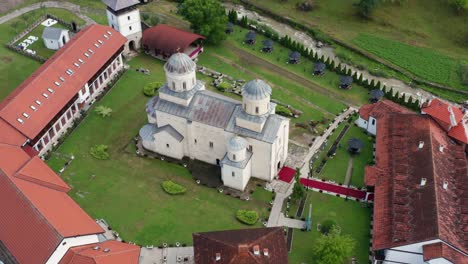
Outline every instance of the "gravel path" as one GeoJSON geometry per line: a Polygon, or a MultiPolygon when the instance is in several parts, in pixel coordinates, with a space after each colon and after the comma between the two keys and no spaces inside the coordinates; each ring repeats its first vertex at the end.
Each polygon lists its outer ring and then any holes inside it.
{"type": "Polygon", "coordinates": [[[59,8],[68,10],[75,14],[82,19],[85,20],[86,24],[96,24],[96,22],[87,16],[81,13],[81,9],[79,5],[76,5],[68,2],[50,1],[45,1],[47,2],[38,3],[19,9],[13,11],[13,12],[9,13],[4,16],[0,17],[0,24],[7,22],[12,19],[34,10],[40,9],[41,7],[52,8],[59,8]]]}
{"type": "Polygon", "coordinates": [[[389,88],[392,87],[394,91],[399,91],[401,96],[402,93],[410,95],[414,98],[420,98],[419,96],[426,99],[430,99],[436,96],[428,92],[421,89],[416,89],[411,87],[402,81],[394,78],[384,78],[373,76],[367,70],[362,71],[350,65],[344,63],[336,56],[334,48],[327,46],[320,48],[316,48],[317,41],[307,34],[301,31],[299,31],[285,24],[279,22],[268,17],[263,16],[253,11],[245,9],[242,5],[237,5],[229,3],[224,3],[225,8],[230,10],[232,9],[237,11],[239,16],[245,16],[250,19],[266,25],[276,31],[281,36],[288,35],[294,40],[302,44],[306,47],[315,51],[321,56],[330,57],[336,64],[340,63],[347,66],[347,68],[351,68],[353,73],[358,71],[358,75],[362,74],[364,79],[373,79],[377,82],[378,80],[389,88]]]}

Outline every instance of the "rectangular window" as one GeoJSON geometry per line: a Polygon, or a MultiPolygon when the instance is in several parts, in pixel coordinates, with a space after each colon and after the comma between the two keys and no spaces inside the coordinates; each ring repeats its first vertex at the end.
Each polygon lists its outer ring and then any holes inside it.
{"type": "Polygon", "coordinates": [[[84,87],[81,89],[81,93],[84,94],[86,93],[86,87],[84,87]]]}
{"type": "Polygon", "coordinates": [[[233,154],[233,160],[236,161],[236,156],[237,155],[233,154]]]}
{"type": "Polygon", "coordinates": [[[194,143],[197,144],[197,139],[194,139],[194,143]]]}
{"type": "Polygon", "coordinates": [[[186,82],[183,82],[183,90],[186,90],[186,82]]]}
{"type": "Polygon", "coordinates": [[[132,29],[132,27],[130,25],[129,28],[130,32],[132,29]]]}
{"type": "Polygon", "coordinates": [[[235,172],[233,170],[232,174],[232,177],[235,177],[235,172]]]}
{"type": "Polygon", "coordinates": [[[130,20],[130,16],[126,17],[129,19],[127,20],[130,20]]]}
{"type": "Polygon", "coordinates": [[[170,147],[169,144],[166,144],[166,147],[169,148],[170,147]]]}
{"type": "Polygon", "coordinates": [[[212,148],[214,147],[213,141],[212,143],[210,140],[209,145],[209,147],[212,148]]]}
{"type": "Polygon", "coordinates": [[[377,120],[373,119],[372,121],[372,125],[375,125],[375,121],[377,120]]]}
{"type": "Polygon", "coordinates": [[[259,111],[259,107],[256,107],[255,110],[255,111],[258,115],[259,111]]]}
{"type": "Polygon", "coordinates": [[[253,150],[253,146],[251,145],[249,145],[248,149],[251,153],[253,150]]]}

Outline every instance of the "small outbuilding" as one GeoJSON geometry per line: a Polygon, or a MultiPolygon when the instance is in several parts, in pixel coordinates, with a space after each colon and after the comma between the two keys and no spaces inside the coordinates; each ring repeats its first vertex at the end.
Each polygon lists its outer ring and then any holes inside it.
{"type": "Polygon", "coordinates": [[[256,32],[254,31],[249,31],[246,35],[244,43],[251,45],[255,44],[256,42],[256,32]]]}
{"type": "Polygon", "coordinates": [[[295,51],[294,52],[290,52],[289,55],[289,64],[298,64],[300,61],[301,54],[299,52],[295,51]]]}
{"type": "Polygon", "coordinates": [[[226,31],[225,29],[226,34],[232,34],[234,31],[234,24],[232,22],[228,22],[226,26],[226,31]]]}
{"type": "Polygon", "coordinates": [[[273,50],[273,41],[269,39],[267,39],[263,41],[263,46],[262,51],[267,53],[271,53],[273,50]]]}
{"type": "Polygon", "coordinates": [[[203,48],[202,43],[205,37],[191,32],[186,31],[164,24],[160,24],[144,30],[142,38],[142,46],[146,53],[161,59],[166,60],[172,55],[177,52],[184,53],[194,60],[199,54],[203,52],[203,48]]]}
{"type": "Polygon", "coordinates": [[[378,89],[375,89],[370,91],[370,99],[369,97],[370,102],[375,103],[381,99],[384,95],[384,92],[382,90],[378,89]]]}
{"type": "Polygon", "coordinates": [[[353,154],[355,154],[360,153],[364,145],[364,144],[360,139],[354,138],[350,138],[347,143],[348,143],[348,151],[353,154]]]}
{"type": "Polygon", "coordinates": [[[43,32],[42,36],[44,43],[44,44],[48,49],[57,50],[64,46],[70,39],[69,32],[68,30],[54,27],[46,27],[43,32]]]}
{"type": "Polygon", "coordinates": [[[342,75],[341,77],[340,75],[340,81],[339,88],[344,89],[350,89],[352,85],[353,79],[351,76],[346,76],[342,75]]]}
{"type": "Polygon", "coordinates": [[[315,75],[319,75],[319,76],[324,74],[325,73],[326,65],[324,63],[320,62],[316,62],[315,64],[314,62],[314,69],[313,74],[315,75]]]}

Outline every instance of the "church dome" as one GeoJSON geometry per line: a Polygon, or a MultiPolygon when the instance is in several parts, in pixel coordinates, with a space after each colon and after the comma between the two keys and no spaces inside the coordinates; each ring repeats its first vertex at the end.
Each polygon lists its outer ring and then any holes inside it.
{"type": "Polygon", "coordinates": [[[196,65],[194,61],[187,55],[183,53],[174,53],[169,59],[164,66],[165,70],[170,73],[184,74],[189,73],[195,71],[196,67],[196,65]]]}
{"type": "Polygon", "coordinates": [[[239,151],[247,148],[247,142],[245,139],[238,136],[235,136],[231,138],[228,143],[228,147],[229,151],[239,151]]]}
{"type": "Polygon", "coordinates": [[[242,96],[248,99],[255,100],[260,100],[271,97],[272,92],[272,88],[265,82],[262,80],[256,79],[251,81],[250,81],[243,86],[242,91],[242,96]]]}

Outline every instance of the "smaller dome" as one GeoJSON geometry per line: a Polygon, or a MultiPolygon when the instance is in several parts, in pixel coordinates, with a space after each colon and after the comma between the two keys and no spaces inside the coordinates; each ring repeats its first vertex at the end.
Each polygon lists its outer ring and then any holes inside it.
{"type": "Polygon", "coordinates": [[[235,136],[231,138],[228,143],[228,150],[231,151],[237,151],[242,150],[247,148],[247,142],[245,139],[238,136],[235,136]]]}
{"type": "Polygon", "coordinates": [[[262,80],[256,79],[251,81],[250,81],[243,86],[242,91],[242,96],[249,99],[257,100],[261,100],[271,96],[272,92],[272,88],[265,82],[262,80]]]}
{"type": "Polygon", "coordinates": [[[187,55],[183,53],[174,53],[168,60],[164,66],[164,67],[167,72],[174,73],[183,74],[195,71],[196,67],[196,65],[194,61],[187,55]]]}

